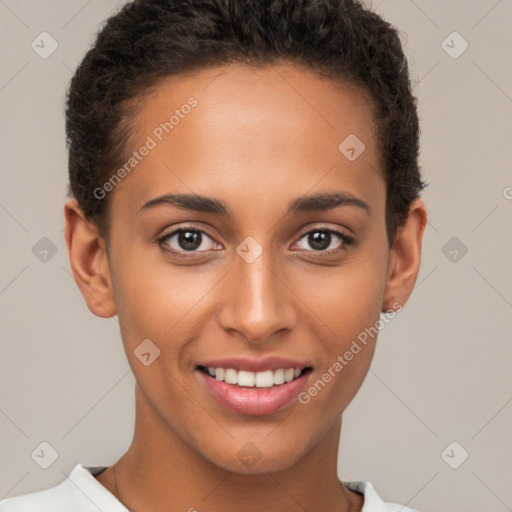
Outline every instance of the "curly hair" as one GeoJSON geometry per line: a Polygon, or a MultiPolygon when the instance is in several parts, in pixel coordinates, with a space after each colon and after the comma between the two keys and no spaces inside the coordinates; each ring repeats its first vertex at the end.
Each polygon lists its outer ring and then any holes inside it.
{"type": "Polygon", "coordinates": [[[109,221],[109,200],[96,197],[94,193],[126,159],[139,99],[150,91],[164,78],[188,71],[234,63],[266,65],[281,61],[299,64],[335,81],[354,84],[362,88],[372,103],[377,131],[377,139],[386,185],[386,230],[390,247],[413,202],[427,185],[422,179],[418,162],[420,130],[415,97],[412,93],[408,67],[397,29],[357,0],[135,0],[129,2],[105,21],[72,78],[66,96],[66,127],[69,174],[68,197],[74,197],[88,220],[95,224],[103,237],[108,237],[109,221]]]}

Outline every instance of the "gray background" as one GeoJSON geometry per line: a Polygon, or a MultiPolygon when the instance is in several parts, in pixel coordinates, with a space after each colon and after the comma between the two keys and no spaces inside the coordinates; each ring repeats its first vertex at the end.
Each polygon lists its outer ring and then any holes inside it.
{"type": "MultiPolygon", "coordinates": [[[[422,164],[429,187],[423,195],[430,216],[424,239],[422,267],[413,294],[402,312],[381,333],[372,367],[362,388],[345,413],[339,460],[339,477],[349,480],[370,480],[385,500],[406,504],[422,511],[500,512],[512,509],[512,379],[511,364],[512,288],[512,174],[510,170],[512,138],[512,0],[451,1],[391,0],[373,2],[373,8],[403,32],[419,105],[422,127],[422,164]],[[470,45],[459,57],[453,58],[463,47],[454,30],[470,45]]],[[[70,272],[63,235],[63,209],[67,181],[63,100],[68,81],[102,21],[124,2],[111,0],[0,0],[1,66],[0,74],[1,152],[0,224],[2,233],[0,281],[1,340],[0,389],[0,498],[45,489],[63,480],[75,464],[110,465],[129,447],[134,425],[134,379],[123,352],[117,319],[99,319],[88,311],[70,272]],[[60,45],[48,59],[41,58],[30,45],[46,30],[60,45]],[[49,469],[41,469],[31,455],[46,440],[59,455],[49,469]],[[49,244],[45,236],[55,245],[56,254],[40,252],[49,244]]]]}

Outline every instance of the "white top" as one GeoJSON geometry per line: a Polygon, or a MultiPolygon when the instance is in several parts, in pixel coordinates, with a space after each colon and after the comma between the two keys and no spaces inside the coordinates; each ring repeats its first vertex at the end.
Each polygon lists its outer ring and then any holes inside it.
{"type": "MultiPolygon", "coordinates": [[[[67,479],[54,487],[44,490],[0,500],[0,512],[127,512],[128,510],[118,499],[92,476],[100,472],[106,468],[102,466],[87,467],[77,463],[67,479]]],[[[364,495],[364,504],[361,512],[417,512],[415,510],[392,503],[385,503],[377,493],[370,481],[359,481],[349,482],[341,480],[344,485],[350,489],[364,495]]]]}

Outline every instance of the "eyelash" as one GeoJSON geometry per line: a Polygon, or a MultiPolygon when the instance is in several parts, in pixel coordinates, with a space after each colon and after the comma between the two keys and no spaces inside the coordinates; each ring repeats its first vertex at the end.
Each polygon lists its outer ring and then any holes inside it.
{"type": "MultiPolygon", "coordinates": [[[[189,231],[196,233],[200,233],[208,237],[213,240],[213,238],[205,231],[191,225],[185,225],[157,239],[157,242],[164,251],[171,253],[175,256],[182,258],[192,258],[196,255],[206,251],[178,251],[164,247],[163,248],[164,243],[177,234],[189,231]]],[[[313,233],[322,232],[326,232],[334,235],[343,241],[342,246],[336,249],[315,251],[311,250],[306,252],[329,255],[333,255],[345,250],[344,246],[349,246],[355,243],[354,239],[348,236],[344,233],[325,226],[319,226],[302,234],[299,238],[299,241],[306,236],[313,233]]]]}

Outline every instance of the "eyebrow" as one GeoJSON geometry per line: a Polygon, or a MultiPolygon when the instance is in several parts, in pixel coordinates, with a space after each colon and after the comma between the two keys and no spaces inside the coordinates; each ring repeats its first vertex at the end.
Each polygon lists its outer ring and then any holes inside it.
{"type": "MultiPolygon", "coordinates": [[[[297,214],[314,211],[324,211],[343,206],[349,206],[358,208],[364,211],[371,217],[371,210],[369,205],[364,201],[345,191],[329,193],[320,193],[313,195],[298,198],[290,202],[288,206],[287,214],[297,214]]],[[[226,203],[220,200],[210,197],[194,194],[166,194],[153,199],[145,203],[141,208],[141,212],[146,211],[156,206],[167,204],[183,209],[216,214],[226,216],[230,216],[230,210],[226,203]]]]}

